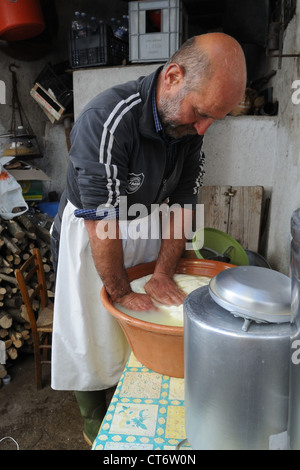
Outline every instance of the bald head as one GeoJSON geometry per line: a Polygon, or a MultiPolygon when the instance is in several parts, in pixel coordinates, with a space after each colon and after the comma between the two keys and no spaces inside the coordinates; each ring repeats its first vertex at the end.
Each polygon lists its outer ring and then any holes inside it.
{"type": "Polygon", "coordinates": [[[191,40],[199,54],[206,53],[209,61],[213,67],[217,68],[220,66],[225,66],[229,65],[230,67],[234,66],[246,70],[245,65],[245,59],[243,51],[239,43],[232,37],[223,33],[210,33],[196,36],[191,40]]]}
{"type": "Polygon", "coordinates": [[[159,76],[156,90],[157,108],[165,131],[172,137],[180,137],[184,135],[197,133],[203,135],[215,119],[222,119],[234,109],[241,100],[245,91],[247,74],[244,53],[238,42],[232,37],[222,33],[210,33],[194,37],[186,41],[164,66],[159,76]]]}
{"type": "Polygon", "coordinates": [[[205,54],[209,63],[207,70],[209,75],[205,78],[221,82],[223,87],[228,87],[233,88],[240,99],[245,91],[247,75],[245,57],[242,49],[239,43],[231,36],[221,33],[209,33],[195,37],[195,46],[200,55],[205,54]]]}
{"type": "Polygon", "coordinates": [[[178,64],[184,73],[185,84],[189,90],[199,91],[209,83],[213,83],[217,94],[222,89],[224,94],[229,92],[233,103],[232,109],[241,99],[245,90],[247,77],[245,57],[242,49],[239,43],[232,37],[223,33],[208,33],[188,39],[174,55],[170,59],[164,67],[165,72],[170,64],[178,64]]]}

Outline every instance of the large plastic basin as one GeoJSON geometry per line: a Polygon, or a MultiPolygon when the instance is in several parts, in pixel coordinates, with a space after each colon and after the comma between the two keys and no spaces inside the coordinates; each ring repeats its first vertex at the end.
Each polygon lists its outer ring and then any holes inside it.
{"type": "MultiPolygon", "coordinates": [[[[152,323],[134,318],[122,312],[115,307],[112,302],[104,287],[103,287],[100,294],[102,303],[106,308],[117,320],[125,334],[131,348],[135,356],[144,366],[156,372],[173,377],[184,378],[184,327],[162,325],[152,323]]],[[[176,272],[182,274],[186,274],[213,277],[225,269],[232,268],[233,264],[228,264],[221,262],[208,260],[186,259],[181,258],[178,264],[176,272]]],[[[156,262],[152,262],[138,265],[127,270],[130,281],[134,280],[153,273],[156,262]]]]}

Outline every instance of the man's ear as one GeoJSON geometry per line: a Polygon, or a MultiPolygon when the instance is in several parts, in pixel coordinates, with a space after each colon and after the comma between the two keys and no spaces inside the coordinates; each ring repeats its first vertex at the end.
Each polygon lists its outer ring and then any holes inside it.
{"type": "Polygon", "coordinates": [[[184,77],[184,72],[181,66],[176,63],[171,63],[167,68],[164,79],[166,88],[170,88],[174,86],[181,85],[183,81],[184,77]]]}

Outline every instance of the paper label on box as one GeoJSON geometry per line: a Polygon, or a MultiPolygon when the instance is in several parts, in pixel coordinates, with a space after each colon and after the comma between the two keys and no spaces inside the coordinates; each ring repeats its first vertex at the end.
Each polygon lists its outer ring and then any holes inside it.
{"type": "Polygon", "coordinates": [[[37,101],[40,106],[46,110],[48,114],[53,116],[56,120],[60,120],[65,109],[60,103],[56,100],[37,82],[30,92],[31,96],[37,101]]]}

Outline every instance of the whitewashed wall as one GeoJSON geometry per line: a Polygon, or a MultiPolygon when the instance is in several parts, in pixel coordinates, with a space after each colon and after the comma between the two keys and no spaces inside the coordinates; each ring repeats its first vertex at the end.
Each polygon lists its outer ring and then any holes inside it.
{"type": "Polygon", "coordinates": [[[73,72],[74,104],[74,112],[75,120],[82,109],[89,101],[99,93],[109,87],[132,80],[136,79],[140,76],[148,75],[154,71],[159,67],[159,64],[151,64],[147,65],[136,65],[95,68],[87,71],[81,69],[73,72]]]}
{"type": "MultiPolygon", "coordinates": [[[[300,58],[282,58],[282,64],[281,69],[277,69],[279,59],[273,59],[273,65],[277,72],[273,80],[274,92],[275,96],[279,101],[279,107],[277,141],[273,173],[273,191],[267,252],[270,259],[279,269],[287,274],[289,273],[290,229],[290,219],[294,210],[300,206],[300,104],[293,104],[292,97],[294,90],[292,86],[293,81],[300,79],[300,58]]],[[[298,1],[296,15],[289,25],[285,33],[283,54],[300,54],[300,9],[298,1]]]]}
{"type": "Polygon", "coordinates": [[[277,131],[277,117],[253,116],[244,116],[234,117],[228,116],[224,120],[214,122],[207,132],[204,139],[204,149],[206,156],[206,174],[204,182],[205,185],[240,185],[244,186],[261,185],[268,191],[272,188],[273,180],[273,171],[274,157],[276,149],[277,131]]]}
{"type": "MultiPolygon", "coordinates": [[[[264,198],[262,210],[263,212],[267,198],[273,198],[274,165],[277,146],[277,135],[278,117],[254,116],[244,116],[234,117],[228,116],[224,120],[215,122],[208,130],[204,139],[204,149],[206,156],[206,161],[204,185],[252,186],[264,186],[264,198]]],[[[268,232],[268,224],[262,234],[259,252],[267,258],[268,232]]],[[[275,263],[271,266],[275,269],[275,263]]]]}

